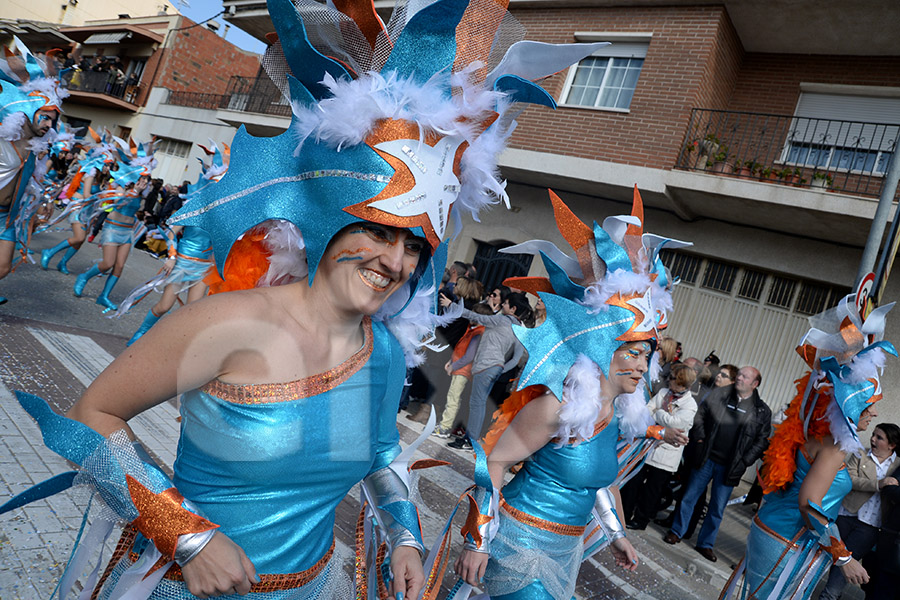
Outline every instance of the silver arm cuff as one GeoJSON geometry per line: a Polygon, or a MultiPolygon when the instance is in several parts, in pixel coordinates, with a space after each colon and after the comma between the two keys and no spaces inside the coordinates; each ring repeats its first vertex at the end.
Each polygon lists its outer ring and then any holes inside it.
{"type": "Polygon", "coordinates": [[[615,500],[608,488],[602,488],[597,491],[595,502],[595,510],[599,517],[599,523],[607,538],[610,542],[626,536],[624,528],[615,511],[615,500]]]}
{"type": "MultiPolygon", "coordinates": [[[[481,537],[481,544],[476,544],[474,539],[467,535],[464,544],[464,549],[480,553],[490,554],[490,541],[489,530],[492,520],[478,526],[478,532],[481,537]]],[[[492,505],[492,495],[487,492],[486,488],[480,486],[476,486],[472,494],[483,514],[496,518],[495,509],[492,505]],[[488,512],[484,512],[486,506],[488,512]]]]}
{"type": "Polygon", "coordinates": [[[210,542],[215,533],[216,529],[209,530],[197,533],[183,534],[178,537],[174,558],[175,563],[182,567],[186,565],[191,560],[210,542]]]}
{"type": "Polygon", "coordinates": [[[391,468],[383,468],[368,475],[364,481],[373,497],[373,510],[376,514],[377,518],[387,534],[392,548],[403,546],[410,546],[416,548],[424,558],[425,554],[424,546],[417,540],[415,534],[396,521],[392,515],[378,507],[401,501],[408,501],[409,492],[405,484],[391,468]]]}

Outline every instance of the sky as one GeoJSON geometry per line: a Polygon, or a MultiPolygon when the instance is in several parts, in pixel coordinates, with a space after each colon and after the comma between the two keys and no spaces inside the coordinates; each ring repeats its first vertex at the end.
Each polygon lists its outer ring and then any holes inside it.
{"type": "MultiPolygon", "coordinates": [[[[184,15],[198,23],[205,20],[222,11],[222,0],[170,0],[178,9],[184,15]]],[[[243,49],[262,54],[265,50],[265,44],[236,27],[232,25],[224,37],[228,41],[243,49]]],[[[213,19],[220,24],[219,33],[221,37],[227,23],[221,14],[213,19]]]]}

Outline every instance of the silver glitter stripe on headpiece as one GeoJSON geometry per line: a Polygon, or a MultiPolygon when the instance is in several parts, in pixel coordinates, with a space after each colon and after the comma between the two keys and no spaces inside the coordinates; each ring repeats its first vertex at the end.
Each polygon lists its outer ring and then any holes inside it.
{"type": "Polygon", "coordinates": [[[281,177],[273,179],[260,183],[228,196],[216,200],[196,210],[179,214],[173,222],[179,222],[184,219],[200,215],[218,207],[256,192],[267,187],[284,183],[299,182],[324,177],[340,177],[366,181],[375,181],[381,183],[390,183],[390,177],[378,174],[356,172],[344,170],[330,169],[332,170],[318,170],[306,172],[295,176],[281,177]]]}
{"type": "Polygon", "coordinates": [[[619,325],[633,321],[633,317],[627,317],[617,321],[600,324],[574,333],[562,339],[553,345],[547,353],[539,360],[528,374],[521,379],[518,389],[522,389],[527,386],[530,378],[550,357],[554,352],[566,343],[579,336],[595,331],[609,327],[619,325]]]}

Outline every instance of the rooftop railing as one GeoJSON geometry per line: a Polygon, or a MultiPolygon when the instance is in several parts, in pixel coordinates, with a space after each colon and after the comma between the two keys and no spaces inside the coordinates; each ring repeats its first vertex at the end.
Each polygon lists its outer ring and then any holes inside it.
{"type": "Polygon", "coordinates": [[[883,180],[900,138],[900,125],[733,111],[693,109],[690,121],[675,167],[685,169],[799,187],[815,188],[847,194],[877,197],[881,191],[883,180]]]}
{"type": "Polygon", "coordinates": [[[291,107],[278,88],[266,77],[247,78],[239,76],[233,76],[229,82],[228,88],[225,94],[212,94],[196,92],[170,91],[166,102],[170,104],[195,108],[221,109],[252,113],[287,117],[291,117],[291,107]]]}

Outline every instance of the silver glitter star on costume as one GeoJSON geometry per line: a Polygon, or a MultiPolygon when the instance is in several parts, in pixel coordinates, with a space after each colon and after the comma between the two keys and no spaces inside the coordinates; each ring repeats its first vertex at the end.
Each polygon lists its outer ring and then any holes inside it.
{"type": "Polygon", "coordinates": [[[378,150],[391,155],[404,162],[414,176],[415,186],[407,193],[373,202],[369,206],[402,217],[410,217],[423,214],[427,216],[435,233],[439,239],[443,239],[451,206],[456,200],[460,190],[460,182],[453,170],[453,162],[458,148],[465,140],[460,136],[446,136],[439,140],[433,147],[418,140],[406,139],[393,140],[380,143],[375,146],[378,150]]]}
{"type": "Polygon", "coordinates": [[[653,330],[656,326],[656,311],[652,308],[651,289],[648,288],[642,296],[638,296],[626,301],[626,303],[634,307],[642,316],[642,321],[631,330],[637,332],[647,332],[653,330]]]}

